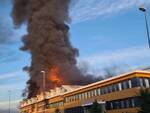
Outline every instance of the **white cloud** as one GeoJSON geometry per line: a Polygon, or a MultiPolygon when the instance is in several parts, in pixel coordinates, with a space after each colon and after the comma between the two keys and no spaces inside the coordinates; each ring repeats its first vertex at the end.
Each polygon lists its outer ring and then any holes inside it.
{"type": "Polygon", "coordinates": [[[10,83],[12,84],[8,84],[0,85],[0,91],[7,92],[9,90],[14,90],[12,91],[17,90],[21,90],[23,85],[20,83],[10,83]]]}
{"type": "Polygon", "coordinates": [[[149,0],[72,0],[73,2],[71,6],[70,13],[70,15],[72,19],[72,23],[75,24],[73,23],[78,23],[88,20],[94,19],[100,16],[106,16],[111,15],[118,12],[125,10],[127,10],[135,6],[137,7],[142,4],[149,4],[150,2],[149,0]]]}
{"type": "Polygon", "coordinates": [[[150,57],[150,52],[149,48],[143,47],[132,47],[130,48],[120,49],[113,51],[97,54],[86,57],[79,58],[79,62],[81,61],[85,61],[89,62],[90,65],[96,67],[96,66],[101,67],[99,66],[104,67],[111,64],[117,64],[121,63],[122,64],[126,64],[134,62],[136,62],[136,63],[140,61],[142,62],[144,60],[148,60],[150,57]]]}
{"type": "MultiPolygon", "coordinates": [[[[18,109],[18,107],[20,100],[12,100],[14,101],[10,101],[11,109],[18,109]]],[[[8,107],[9,101],[2,101],[4,102],[0,102],[0,110],[4,110],[8,109],[8,107]]]]}
{"type": "Polygon", "coordinates": [[[12,72],[1,74],[0,76],[0,80],[13,78],[17,78],[19,75],[20,74],[23,72],[19,71],[14,71],[16,72],[12,72]]]}
{"type": "Polygon", "coordinates": [[[0,74],[0,91],[5,91],[6,92],[11,89],[12,90],[21,90],[22,88],[25,84],[26,83],[21,81],[26,81],[27,79],[28,78],[24,75],[26,74],[21,71],[13,71],[15,72],[3,73],[5,74],[0,74]]]}

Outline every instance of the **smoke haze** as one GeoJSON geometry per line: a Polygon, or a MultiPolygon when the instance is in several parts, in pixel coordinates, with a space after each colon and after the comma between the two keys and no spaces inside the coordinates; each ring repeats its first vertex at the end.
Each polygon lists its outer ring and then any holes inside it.
{"type": "Polygon", "coordinates": [[[50,90],[49,89],[54,87],[54,83],[48,79],[50,75],[49,76],[49,71],[53,66],[57,66],[59,70],[59,77],[63,80],[61,84],[82,85],[90,83],[95,81],[95,80],[92,76],[88,75],[89,76],[84,76],[77,67],[76,64],[76,58],[78,55],[78,50],[71,45],[69,38],[69,28],[68,24],[70,21],[69,14],[69,10],[70,0],[13,0],[13,8],[12,15],[14,23],[16,27],[19,27],[23,24],[27,24],[27,30],[28,34],[24,35],[22,38],[24,45],[21,49],[23,51],[28,51],[31,55],[31,57],[32,61],[30,66],[28,66],[24,67],[24,71],[25,69],[29,74],[30,78],[27,82],[27,86],[25,91],[24,94],[26,94],[28,98],[32,97],[36,95],[42,91],[42,75],[41,70],[44,70],[46,73],[46,90],[50,90]]]}

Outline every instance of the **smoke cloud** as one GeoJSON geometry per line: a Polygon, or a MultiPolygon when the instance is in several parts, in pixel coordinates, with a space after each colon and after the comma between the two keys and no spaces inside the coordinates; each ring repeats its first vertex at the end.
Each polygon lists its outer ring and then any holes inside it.
{"type": "Polygon", "coordinates": [[[26,70],[29,74],[30,78],[27,82],[27,86],[25,90],[25,95],[26,93],[28,98],[32,97],[36,95],[42,91],[42,75],[41,70],[45,71],[46,73],[46,90],[50,90],[48,89],[55,87],[54,82],[50,81],[49,78],[49,73],[50,69],[54,66],[58,66],[57,67],[59,71],[59,77],[63,80],[60,84],[82,85],[90,83],[95,81],[95,79],[91,76],[90,75],[84,76],[77,67],[76,64],[76,58],[79,54],[77,49],[73,47],[72,46],[69,39],[69,28],[68,23],[70,22],[69,13],[69,8],[70,0],[13,0],[13,8],[12,15],[14,23],[16,27],[20,27],[23,24],[27,24],[27,30],[28,34],[24,35],[22,39],[24,46],[20,48],[23,51],[27,51],[32,54],[31,55],[32,61],[30,66],[27,66],[23,69],[26,70]]]}

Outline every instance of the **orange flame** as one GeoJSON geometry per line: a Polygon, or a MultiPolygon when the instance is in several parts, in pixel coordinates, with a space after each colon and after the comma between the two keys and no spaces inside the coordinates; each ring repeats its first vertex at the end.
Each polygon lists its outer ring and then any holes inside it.
{"type": "Polygon", "coordinates": [[[49,79],[54,85],[56,87],[62,84],[63,80],[60,78],[59,74],[59,70],[57,66],[52,66],[51,70],[50,68],[49,79]]]}

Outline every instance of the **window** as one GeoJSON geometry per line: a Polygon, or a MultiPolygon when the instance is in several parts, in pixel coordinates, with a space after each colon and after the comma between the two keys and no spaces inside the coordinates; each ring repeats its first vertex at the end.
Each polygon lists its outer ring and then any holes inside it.
{"type": "Polygon", "coordinates": [[[86,98],[84,97],[84,93],[82,93],[81,96],[82,99],[86,98]]]}
{"type": "Polygon", "coordinates": [[[129,88],[132,88],[132,85],[131,80],[128,80],[129,86],[129,88]]]}
{"type": "Polygon", "coordinates": [[[120,107],[120,101],[116,101],[115,104],[116,109],[119,109],[120,107]]]}
{"type": "Polygon", "coordinates": [[[116,109],[117,108],[116,101],[114,101],[112,102],[113,108],[114,109],[116,109]]]}
{"type": "Polygon", "coordinates": [[[112,91],[112,86],[111,85],[107,87],[108,94],[109,93],[113,92],[112,91]]]}
{"type": "Polygon", "coordinates": [[[88,93],[88,98],[91,98],[91,95],[89,90],[88,93]]]}
{"type": "Polygon", "coordinates": [[[82,97],[80,93],[79,95],[79,99],[82,99],[82,97]]]}
{"type": "Polygon", "coordinates": [[[114,92],[118,90],[119,90],[119,88],[117,84],[113,84],[112,87],[112,91],[114,92]]]}
{"type": "Polygon", "coordinates": [[[138,97],[134,97],[133,100],[134,100],[134,104],[136,107],[140,106],[141,102],[141,99],[140,101],[138,97]]]}
{"type": "Polygon", "coordinates": [[[90,90],[90,94],[92,98],[94,95],[93,89],[91,92],[90,90]]]}
{"type": "Polygon", "coordinates": [[[133,98],[129,99],[129,106],[130,108],[135,107],[133,98]]]}
{"type": "Polygon", "coordinates": [[[121,91],[122,90],[121,83],[118,83],[119,91],[121,91]]]}
{"type": "Polygon", "coordinates": [[[143,87],[145,86],[143,79],[144,78],[139,78],[140,86],[143,87]]]}
{"type": "Polygon", "coordinates": [[[73,101],[72,95],[70,98],[70,101],[73,101]]]}
{"type": "Polygon", "coordinates": [[[146,88],[150,87],[150,82],[148,78],[139,78],[139,83],[141,87],[146,87],[146,88]]]}
{"type": "Polygon", "coordinates": [[[106,107],[107,110],[113,109],[111,107],[111,102],[107,102],[106,107]]]}
{"type": "Polygon", "coordinates": [[[101,89],[99,87],[97,90],[97,94],[98,96],[101,95],[101,89]]]}
{"type": "Polygon", "coordinates": [[[97,96],[97,90],[95,88],[94,92],[94,96],[97,96]]]}
{"type": "Polygon", "coordinates": [[[73,108],[68,108],[64,110],[64,113],[84,113],[84,111],[83,107],[75,107],[73,108]]]}
{"type": "Polygon", "coordinates": [[[104,87],[101,88],[101,93],[102,95],[105,94],[104,89],[104,87]]]}
{"type": "Polygon", "coordinates": [[[144,79],[145,85],[145,87],[148,88],[150,87],[149,80],[150,79],[146,78],[144,79]]]}
{"type": "Polygon", "coordinates": [[[66,102],[68,102],[68,98],[66,96],[65,101],[66,102]]]}
{"type": "Polygon", "coordinates": [[[77,93],[75,96],[75,100],[78,100],[79,99],[79,95],[77,93]]]}
{"type": "Polygon", "coordinates": [[[126,99],[125,102],[126,108],[130,108],[130,107],[129,104],[130,106],[130,101],[129,100],[131,99],[126,99]]]}
{"type": "Polygon", "coordinates": [[[70,96],[69,98],[69,102],[71,102],[72,101],[70,96]]]}
{"type": "Polygon", "coordinates": [[[116,91],[119,91],[119,87],[117,83],[116,85],[115,83],[116,91]]]}
{"type": "Polygon", "coordinates": [[[135,107],[135,103],[133,97],[131,100],[131,107],[135,107]]]}
{"type": "Polygon", "coordinates": [[[107,88],[108,87],[104,87],[104,94],[107,94],[108,93],[107,88]]]}
{"type": "Polygon", "coordinates": [[[140,85],[140,83],[139,78],[132,78],[131,81],[133,89],[135,87],[139,87],[140,85]]]}
{"type": "Polygon", "coordinates": [[[122,89],[128,89],[129,87],[129,82],[128,81],[124,81],[120,84],[122,85],[122,89]]]}
{"type": "Polygon", "coordinates": [[[125,108],[124,101],[122,100],[119,102],[121,103],[121,107],[119,108],[125,108]]]}
{"type": "Polygon", "coordinates": [[[68,98],[68,102],[70,102],[70,97],[66,97],[68,98]]]}
{"type": "Polygon", "coordinates": [[[88,92],[84,93],[86,100],[88,98],[87,93],[88,92]]]}

